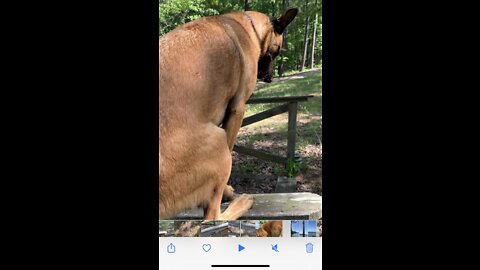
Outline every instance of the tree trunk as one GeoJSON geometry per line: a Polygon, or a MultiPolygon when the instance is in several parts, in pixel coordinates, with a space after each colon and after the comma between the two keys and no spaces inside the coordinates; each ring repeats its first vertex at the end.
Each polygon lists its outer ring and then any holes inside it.
{"type": "Polygon", "coordinates": [[[272,17],[275,18],[275,12],[276,8],[274,7],[276,7],[275,3],[276,5],[275,1],[272,1],[271,5],[272,3],[272,17]]]}
{"type": "MultiPolygon", "coordinates": [[[[283,50],[286,50],[287,48],[287,29],[285,29],[283,33],[283,39],[282,48],[280,52],[280,62],[278,68],[278,76],[281,77],[283,76],[284,66],[283,50]]],[[[285,12],[286,8],[286,0],[282,0],[282,14],[285,12]]]]}
{"type": "MultiPolygon", "coordinates": [[[[311,46],[312,43],[311,40],[310,36],[307,42],[308,42],[308,43],[306,59],[305,67],[310,66],[311,52],[311,46]]],[[[310,30],[309,32],[311,32],[310,30]]]]}
{"type": "Polygon", "coordinates": [[[245,0],[244,3],[245,3],[244,6],[244,11],[246,11],[250,10],[249,1],[250,0],[245,0]]]}
{"type": "Polygon", "coordinates": [[[318,37],[320,45],[318,49],[318,56],[317,60],[318,64],[322,65],[323,63],[322,58],[323,60],[323,55],[322,57],[323,51],[323,47],[322,30],[322,20],[320,17],[319,22],[319,37],[318,37]]]}
{"type": "Polygon", "coordinates": [[[302,42],[300,41],[299,43],[297,55],[297,65],[296,69],[299,70],[301,69],[302,59],[302,52],[300,51],[302,47],[304,47],[302,42]]]}
{"type": "Polygon", "coordinates": [[[314,30],[313,28],[312,40],[311,53],[311,57],[310,68],[313,68],[314,64],[315,47],[316,37],[317,24],[318,18],[318,14],[316,14],[315,17],[314,30]]]}
{"type": "MultiPolygon", "coordinates": [[[[300,71],[303,71],[304,69],[306,58],[307,51],[308,45],[308,40],[309,22],[309,17],[307,14],[305,25],[305,30],[304,43],[303,54],[301,62],[300,71]]],[[[305,6],[305,10],[307,10],[308,4],[308,0],[307,0],[305,6]]]]}

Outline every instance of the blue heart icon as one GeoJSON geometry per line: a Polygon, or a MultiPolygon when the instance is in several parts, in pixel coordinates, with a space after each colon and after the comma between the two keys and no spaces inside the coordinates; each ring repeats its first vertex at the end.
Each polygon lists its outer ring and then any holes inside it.
{"type": "Polygon", "coordinates": [[[209,252],[211,248],[211,245],[209,244],[203,244],[203,246],[202,247],[205,252],[209,252]]]}

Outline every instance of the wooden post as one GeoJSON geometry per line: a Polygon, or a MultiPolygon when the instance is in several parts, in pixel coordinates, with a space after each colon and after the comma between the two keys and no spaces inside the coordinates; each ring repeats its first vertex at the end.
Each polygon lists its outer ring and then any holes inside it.
{"type": "Polygon", "coordinates": [[[288,104],[288,130],[287,151],[287,161],[289,158],[293,160],[295,159],[295,150],[296,130],[297,108],[297,102],[291,102],[289,103],[288,104]]]}

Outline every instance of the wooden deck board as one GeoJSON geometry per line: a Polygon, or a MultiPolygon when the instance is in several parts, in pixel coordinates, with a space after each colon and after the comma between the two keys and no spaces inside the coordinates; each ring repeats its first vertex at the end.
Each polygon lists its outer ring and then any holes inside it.
{"type": "MultiPolygon", "coordinates": [[[[285,220],[308,219],[318,219],[322,217],[322,198],[320,195],[311,193],[273,193],[269,194],[252,194],[254,197],[254,205],[245,215],[240,218],[242,220],[285,220]]],[[[194,220],[203,219],[203,209],[194,209],[177,215],[176,219],[194,220]]],[[[222,206],[222,211],[227,207],[229,203],[224,203],[222,206]]]]}

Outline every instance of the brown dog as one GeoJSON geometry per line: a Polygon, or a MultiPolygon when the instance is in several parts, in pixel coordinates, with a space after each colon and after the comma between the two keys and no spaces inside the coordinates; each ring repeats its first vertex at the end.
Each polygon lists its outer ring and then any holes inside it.
{"type": "Polygon", "coordinates": [[[280,237],[282,234],[282,221],[269,221],[265,223],[257,230],[256,235],[258,237],[280,237]]]}
{"type": "Polygon", "coordinates": [[[231,187],[226,188],[231,169],[232,161],[231,152],[243,119],[245,104],[255,88],[257,77],[266,82],[271,82],[274,59],[279,52],[282,44],[282,32],[297,14],[297,9],[289,9],[283,16],[272,21],[264,14],[252,11],[231,13],[218,16],[202,18],[178,27],[161,38],[159,42],[160,58],[160,203],[160,218],[165,219],[173,216],[184,210],[201,206],[204,210],[204,219],[227,220],[238,219],[253,205],[253,196],[245,194],[235,199],[222,214],[220,208],[223,193],[231,197],[234,193],[231,187]]]}

